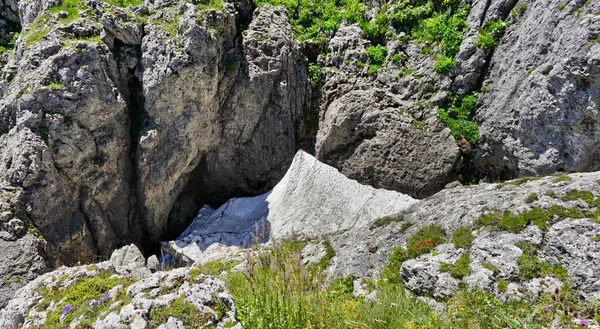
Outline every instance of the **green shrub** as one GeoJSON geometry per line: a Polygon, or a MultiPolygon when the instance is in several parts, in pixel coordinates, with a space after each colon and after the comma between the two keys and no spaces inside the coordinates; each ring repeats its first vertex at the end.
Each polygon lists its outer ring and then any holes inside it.
{"type": "Polygon", "coordinates": [[[377,46],[370,46],[366,48],[366,55],[368,56],[370,60],[370,64],[378,65],[380,66],[384,64],[385,63],[385,59],[387,55],[387,49],[385,46],[379,45],[375,45],[377,46]]]}
{"type": "Polygon", "coordinates": [[[449,109],[438,109],[438,117],[451,131],[454,137],[457,138],[463,137],[472,144],[477,144],[479,140],[479,127],[476,123],[472,121],[472,116],[476,108],[478,97],[478,93],[472,93],[461,99],[456,99],[452,100],[449,109]],[[452,111],[457,113],[457,117],[451,117],[449,113],[452,111]]]}
{"type": "Polygon", "coordinates": [[[395,54],[391,57],[391,61],[394,63],[397,63],[403,61],[404,59],[405,58],[401,55],[399,54],[395,54]]]}
{"type": "Polygon", "coordinates": [[[407,240],[407,253],[410,258],[414,258],[422,254],[428,253],[432,251],[436,246],[446,242],[446,234],[444,230],[439,226],[435,225],[431,225],[422,228],[407,240]]]}
{"type": "Polygon", "coordinates": [[[452,58],[441,55],[442,56],[439,56],[434,66],[434,68],[438,73],[442,73],[446,72],[452,68],[455,64],[454,60],[452,58]]]}
{"type": "Polygon", "coordinates": [[[413,32],[413,36],[420,42],[427,42],[439,45],[443,55],[447,57],[453,58],[458,52],[463,39],[463,33],[468,27],[466,19],[470,10],[469,5],[457,10],[452,14],[448,11],[434,14],[431,17],[420,22],[419,28],[413,32]]]}
{"type": "Polygon", "coordinates": [[[0,46],[0,56],[5,52],[11,49],[13,49],[20,34],[18,33],[13,33],[11,40],[10,40],[6,46],[0,46]]]}
{"type": "Polygon", "coordinates": [[[308,75],[312,86],[318,86],[321,84],[322,78],[322,69],[318,64],[314,63],[309,63],[308,66],[308,75]]]}
{"type": "Polygon", "coordinates": [[[501,20],[492,20],[487,23],[486,27],[480,30],[478,35],[478,39],[473,44],[485,50],[493,48],[497,45],[506,28],[508,25],[507,23],[501,20]]]}
{"type": "Polygon", "coordinates": [[[366,21],[362,21],[360,24],[361,29],[362,29],[367,39],[374,41],[379,40],[386,35],[388,24],[388,18],[384,10],[385,10],[385,6],[380,9],[380,12],[376,16],[374,22],[366,21]]]}
{"type": "Polygon", "coordinates": [[[454,247],[458,249],[459,248],[468,249],[472,246],[472,242],[473,242],[475,238],[472,234],[472,231],[470,227],[461,227],[454,232],[453,237],[454,247]]]}

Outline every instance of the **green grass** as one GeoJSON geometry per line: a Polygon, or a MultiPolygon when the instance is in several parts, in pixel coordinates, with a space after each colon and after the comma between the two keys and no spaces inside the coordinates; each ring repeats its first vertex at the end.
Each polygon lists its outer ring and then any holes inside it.
{"type": "Polygon", "coordinates": [[[135,7],[141,5],[143,1],[141,0],[102,0],[105,2],[114,6],[119,7],[135,7]]]}
{"type": "Polygon", "coordinates": [[[477,228],[484,226],[491,226],[499,229],[517,233],[530,224],[535,224],[542,230],[546,230],[551,219],[561,220],[567,218],[572,218],[577,219],[589,217],[590,218],[598,218],[598,212],[585,212],[577,208],[566,208],[556,205],[546,209],[536,207],[524,212],[516,214],[507,209],[501,214],[497,212],[491,212],[481,215],[476,221],[477,228]]]}
{"type": "Polygon", "coordinates": [[[506,185],[509,185],[520,186],[528,182],[532,181],[536,181],[542,179],[539,177],[534,177],[536,176],[532,177],[525,177],[517,179],[512,181],[504,182],[499,184],[498,187],[502,187],[506,185]]]}
{"type": "Polygon", "coordinates": [[[492,275],[497,276],[499,274],[499,270],[494,266],[489,263],[484,263],[483,262],[482,267],[489,270],[494,274],[492,275]]]}
{"type": "Polygon", "coordinates": [[[372,303],[353,297],[353,278],[347,277],[327,283],[324,276],[321,272],[302,265],[298,253],[282,250],[275,250],[250,261],[248,271],[233,273],[225,278],[228,287],[235,299],[238,310],[238,318],[245,328],[261,329],[266,328],[383,328],[405,328],[408,321],[421,326],[432,322],[433,313],[427,305],[416,301],[415,297],[408,296],[401,285],[385,284],[379,293],[381,303],[372,303]]]}
{"type": "Polygon", "coordinates": [[[469,263],[470,265],[470,257],[469,253],[463,253],[457,260],[454,264],[442,263],[440,269],[441,272],[448,272],[453,277],[457,279],[461,279],[470,274],[469,263]]]}
{"type": "Polygon", "coordinates": [[[72,21],[81,17],[80,11],[89,8],[84,4],[83,0],[61,0],[60,4],[52,6],[49,10],[50,13],[59,14],[57,13],[65,12],[67,13],[66,17],[59,18],[59,22],[66,24],[72,21]]]}
{"type": "Polygon", "coordinates": [[[65,89],[65,88],[64,84],[56,82],[55,82],[48,84],[48,88],[55,91],[61,91],[65,89]]]}
{"type": "Polygon", "coordinates": [[[461,227],[454,232],[452,237],[454,245],[454,247],[458,249],[459,248],[468,249],[472,246],[472,242],[473,242],[475,238],[472,234],[472,231],[470,227],[461,227]]]}
{"type": "Polygon", "coordinates": [[[392,54],[391,61],[394,63],[402,62],[405,59],[404,56],[403,56],[399,54],[394,54],[393,56],[392,54]]]}
{"type": "Polygon", "coordinates": [[[401,232],[405,232],[407,229],[414,225],[413,224],[413,223],[406,222],[404,223],[403,223],[400,229],[401,232]]]}
{"type": "MultiPolygon", "coordinates": [[[[574,294],[565,289],[559,294],[566,298],[562,301],[553,301],[550,294],[543,293],[538,297],[525,297],[519,300],[502,301],[492,293],[478,289],[470,291],[461,288],[454,296],[440,301],[444,306],[444,313],[437,313],[405,290],[400,274],[401,263],[406,259],[406,250],[400,247],[393,248],[379,281],[371,284],[372,288],[378,288],[377,301],[373,302],[353,296],[353,277],[346,277],[328,282],[323,273],[316,268],[302,265],[298,252],[277,245],[273,251],[261,253],[261,256],[249,256],[247,270],[230,274],[223,278],[235,299],[239,319],[243,327],[257,329],[305,329],[329,328],[340,329],[389,329],[496,328],[526,328],[539,329],[550,326],[553,320],[558,319],[562,328],[576,328],[570,321],[572,315],[562,317],[563,309],[573,306],[579,311],[582,317],[593,317],[598,308],[593,304],[580,304],[574,294]]],[[[465,252],[455,263],[443,266],[455,277],[462,278],[468,274],[469,255],[465,252]]],[[[172,314],[190,313],[196,310],[186,310],[182,301],[176,301],[172,314]]],[[[563,276],[555,268],[538,270],[534,265],[533,274],[544,274],[546,270],[551,275],[563,276]]],[[[502,292],[507,291],[508,281],[501,278],[498,282],[498,289],[502,292]]],[[[523,259],[520,266],[528,266],[532,259],[523,259]]],[[[161,319],[167,319],[167,310],[162,310],[161,319]]],[[[156,313],[149,318],[158,318],[156,313]]]]}
{"type": "Polygon", "coordinates": [[[403,222],[404,220],[404,216],[402,215],[398,215],[394,216],[388,216],[377,219],[372,225],[371,223],[370,229],[374,229],[378,227],[386,226],[394,222],[403,222]]]}
{"type": "Polygon", "coordinates": [[[422,254],[428,253],[432,251],[438,245],[442,244],[446,242],[446,234],[444,230],[439,226],[435,225],[430,225],[422,228],[407,240],[407,256],[410,258],[414,258],[422,254]]]}
{"type": "Polygon", "coordinates": [[[232,270],[239,262],[229,261],[213,261],[203,264],[205,265],[200,265],[195,267],[190,270],[189,274],[192,281],[196,280],[196,279],[200,274],[204,274],[214,276],[219,276],[223,272],[228,272],[232,270]]]}
{"type": "Polygon", "coordinates": [[[574,179],[569,176],[569,175],[562,173],[560,174],[556,174],[552,176],[556,177],[553,179],[553,183],[556,183],[570,181],[574,179]]]}
{"type": "Polygon", "coordinates": [[[25,44],[27,47],[37,42],[42,40],[50,31],[49,24],[50,16],[46,13],[42,13],[35,19],[33,23],[28,26],[28,32],[23,33],[24,35],[25,44]]]}
{"type": "Polygon", "coordinates": [[[525,200],[526,203],[531,203],[538,200],[539,198],[537,194],[538,193],[532,193],[528,195],[525,200]]]}
{"type": "MultiPolygon", "coordinates": [[[[213,315],[208,312],[204,312],[198,309],[191,303],[185,301],[185,297],[183,296],[174,301],[167,307],[158,307],[152,308],[148,318],[148,324],[150,328],[156,328],[162,324],[166,323],[170,317],[175,317],[182,322],[186,328],[196,328],[204,326],[209,321],[213,319],[213,315]]],[[[213,301],[212,306],[214,307],[224,302],[220,301],[213,301]]],[[[222,317],[225,314],[221,314],[222,317]]]]}
{"type": "Polygon", "coordinates": [[[566,194],[561,197],[561,200],[566,201],[572,201],[580,199],[587,203],[590,207],[600,207],[600,198],[596,198],[592,192],[588,191],[573,190],[569,190],[566,194]]]}
{"type": "Polygon", "coordinates": [[[221,11],[223,8],[223,0],[209,0],[205,3],[199,2],[201,3],[196,4],[196,7],[202,10],[209,9],[213,9],[217,11],[221,11]]]}
{"type": "Polygon", "coordinates": [[[529,242],[520,242],[515,245],[521,249],[522,249],[523,253],[518,259],[519,273],[519,278],[524,281],[539,277],[552,276],[557,278],[564,282],[567,280],[568,276],[567,272],[560,263],[552,264],[541,260],[536,256],[537,248],[529,242]]]}
{"type": "Polygon", "coordinates": [[[438,117],[451,131],[454,137],[457,138],[463,137],[472,144],[477,144],[479,140],[479,127],[476,123],[472,121],[472,117],[476,108],[478,97],[478,93],[472,93],[460,99],[451,97],[450,106],[446,109],[440,108],[438,111],[438,117]],[[450,115],[451,112],[455,112],[456,116],[454,117],[450,115]]]}

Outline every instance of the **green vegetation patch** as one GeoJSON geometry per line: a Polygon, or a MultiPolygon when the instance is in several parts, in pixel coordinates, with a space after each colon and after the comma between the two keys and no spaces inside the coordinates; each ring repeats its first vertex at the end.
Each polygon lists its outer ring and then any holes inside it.
{"type": "Polygon", "coordinates": [[[81,17],[80,11],[85,10],[88,8],[84,3],[83,0],[61,0],[60,4],[52,6],[49,10],[50,13],[59,14],[66,13],[66,16],[59,16],[59,21],[66,24],[72,21],[81,17]]]}
{"type": "Polygon", "coordinates": [[[191,269],[189,273],[191,281],[195,282],[200,275],[203,274],[217,277],[221,275],[221,273],[230,271],[240,262],[230,261],[211,261],[201,265],[197,266],[191,269]]]}
{"type": "Polygon", "coordinates": [[[529,242],[520,242],[515,244],[518,247],[524,252],[518,259],[519,273],[519,278],[522,280],[528,280],[539,277],[552,276],[557,278],[564,282],[568,279],[568,272],[564,269],[560,263],[552,264],[541,260],[536,256],[537,248],[529,242]]]}
{"type": "Polygon", "coordinates": [[[430,225],[422,228],[407,240],[407,256],[410,258],[414,258],[422,254],[428,253],[432,251],[438,245],[442,244],[446,242],[446,232],[440,226],[434,225],[430,225]]]}
{"type": "MultiPolygon", "coordinates": [[[[152,308],[152,309],[148,317],[148,324],[150,328],[155,328],[167,322],[170,317],[174,317],[181,321],[186,328],[197,328],[202,327],[213,320],[215,318],[211,313],[200,310],[192,303],[187,301],[184,296],[183,296],[173,301],[168,307],[162,307],[152,308]]],[[[217,306],[223,301],[215,301],[212,306],[217,306]]]]}
{"type": "Polygon", "coordinates": [[[494,276],[496,276],[500,273],[498,269],[494,266],[491,264],[486,262],[482,264],[482,267],[489,270],[493,273],[494,276]]]}
{"type": "Polygon", "coordinates": [[[442,55],[438,55],[437,61],[434,66],[434,69],[439,73],[443,73],[449,71],[455,64],[455,60],[454,62],[453,58],[442,55]]]}
{"type": "Polygon", "coordinates": [[[525,200],[526,203],[531,203],[538,200],[539,198],[537,194],[538,193],[532,193],[526,197],[525,200]]]}
{"type": "Polygon", "coordinates": [[[585,212],[577,208],[566,208],[556,205],[548,209],[544,209],[540,207],[535,207],[525,212],[514,214],[510,210],[506,210],[501,214],[498,212],[491,212],[481,215],[476,221],[477,228],[484,226],[491,226],[499,229],[517,233],[530,224],[534,224],[543,230],[547,229],[550,219],[557,218],[558,221],[567,218],[579,219],[588,217],[593,218],[598,218],[597,212],[585,212]]]}
{"type": "Polygon", "coordinates": [[[121,8],[130,7],[135,7],[141,5],[143,1],[141,0],[104,0],[104,2],[117,7],[123,7],[121,8]]]}
{"type": "Polygon", "coordinates": [[[573,180],[573,178],[566,174],[562,173],[560,174],[556,174],[552,176],[556,177],[553,179],[553,183],[556,183],[569,181],[573,180]]]}
{"type": "Polygon", "coordinates": [[[6,46],[0,46],[0,56],[7,51],[13,49],[20,34],[18,33],[13,33],[13,35],[11,39],[6,46]]]}
{"type": "Polygon", "coordinates": [[[438,109],[438,117],[451,131],[453,135],[456,139],[463,137],[472,144],[477,144],[479,140],[479,127],[476,123],[472,121],[472,117],[476,108],[478,97],[478,93],[472,93],[462,98],[451,97],[450,106],[446,109],[438,109]]]}
{"type": "Polygon", "coordinates": [[[385,62],[387,55],[387,47],[380,45],[370,46],[366,48],[366,54],[369,58],[369,74],[375,73],[385,62]]]}
{"type": "Polygon", "coordinates": [[[470,227],[461,227],[454,232],[452,237],[454,245],[454,247],[458,249],[459,248],[468,249],[472,246],[472,242],[473,242],[475,238],[472,234],[472,231],[470,227]]]}
{"type": "Polygon", "coordinates": [[[580,199],[584,201],[591,207],[600,207],[600,198],[596,198],[593,193],[589,191],[571,190],[561,197],[561,200],[566,201],[572,201],[580,199]]]}
{"type": "Polygon", "coordinates": [[[520,186],[524,184],[525,183],[532,181],[536,181],[542,179],[539,177],[536,176],[532,177],[525,177],[513,180],[514,181],[504,182],[499,184],[498,186],[501,187],[508,185],[520,186]]]}
{"type": "Polygon", "coordinates": [[[507,23],[501,20],[492,20],[487,23],[486,27],[479,30],[478,39],[474,43],[474,45],[480,48],[485,50],[490,49],[496,47],[505,30],[508,25],[507,23]]]}
{"type": "Polygon", "coordinates": [[[470,274],[470,270],[469,266],[470,262],[470,253],[463,253],[457,260],[454,264],[442,263],[440,269],[441,272],[448,272],[453,277],[457,279],[461,279],[470,274]]]}
{"type": "Polygon", "coordinates": [[[47,311],[47,319],[45,323],[45,328],[57,328],[62,327],[61,323],[70,323],[74,318],[81,319],[80,327],[91,327],[101,313],[107,311],[112,301],[109,301],[108,291],[118,285],[123,285],[114,299],[123,301],[123,305],[127,304],[131,298],[125,294],[126,288],[135,281],[127,278],[114,276],[112,272],[104,271],[93,277],[82,277],[77,279],[74,283],[67,287],[47,289],[44,287],[39,288],[39,294],[45,298],[38,304],[36,308],[41,311],[47,309],[51,302],[55,302],[55,309],[47,311]]]}
{"type": "Polygon", "coordinates": [[[196,3],[196,7],[202,10],[208,9],[212,9],[217,11],[221,11],[223,8],[223,0],[206,0],[201,2],[197,4],[196,3]]]}
{"type": "Polygon", "coordinates": [[[404,220],[404,215],[398,215],[394,216],[388,216],[377,219],[370,227],[370,229],[374,229],[380,227],[386,226],[394,222],[403,222],[404,220]]]}

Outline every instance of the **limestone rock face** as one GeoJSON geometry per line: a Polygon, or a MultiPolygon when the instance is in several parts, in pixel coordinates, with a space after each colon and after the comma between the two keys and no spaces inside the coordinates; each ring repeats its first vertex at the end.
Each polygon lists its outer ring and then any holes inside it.
{"type": "Polygon", "coordinates": [[[594,171],[600,169],[600,114],[598,106],[600,77],[600,44],[596,41],[600,27],[600,22],[594,14],[600,10],[600,4],[596,2],[577,1],[569,2],[563,10],[557,10],[561,1],[526,1],[526,8],[515,22],[510,25],[491,59],[489,72],[483,84],[490,90],[482,96],[475,120],[481,124],[481,141],[477,148],[475,163],[478,170],[492,179],[525,175],[543,175],[558,171],[594,171]]]}
{"type": "Polygon", "coordinates": [[[116,63],[107,45],[85,38],[99,30],[99,25],[84,19],[86,28],[53,29],[45,39],[27,47],[23,39],[18,44],[13,61],[4,69],[2,86],[4,94],[0,104],[0,133],[7,135],[0,141],[0,187],[13,190],[14,197],[7,201],[16,217],[26,222],[27,226],[35,227],[48,242],[49,257],[54,263],[70,262],[76,254],[80,260],[93,260],[98,255],[107,255],[119,244],[118,239],[129,239],[134,226],[129,220],[131,162],[126,156],[129,152],[129,120],[126,104],[118,90],[118,75],[116,63]]]}
{"type": "Polygon", "coordinates": [[[142,44],[142,65],[147,68],[143,74],[145,104],[144,109],[149,121],[142,132],[136,156],[140,197],[153,239],[166,233],[168,213],[175,207],[170,225],[185,229],[185,223],[176,211],[190,211],[203,195],[205,202],[223,202],[234,194],[249,194],[267,191],[282,177],[296,150],[297,136],[303,136],[302,110],[305,106],[307,77],[298,46],[292,39],[291,29],[284,9],[266,6],[258,10],[248,29],[241,48],[233,47],[236,36],[234,9],[226,4],[223,12],[207,16],[205,25],[198,25],[196,7],[185,3],[180,9],[181,18],[166,10],[149,19],[178,19],[178,34],[174,39],[163,31],[159,25],[146,25],[147,33],[142,44]],[[183,190],[182,197],[176,200],[183,190]]]}

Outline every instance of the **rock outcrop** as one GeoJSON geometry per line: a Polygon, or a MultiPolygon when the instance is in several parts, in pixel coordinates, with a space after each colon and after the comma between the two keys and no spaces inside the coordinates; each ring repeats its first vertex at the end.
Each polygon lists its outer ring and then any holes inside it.
{"type": "MultiPolygon", "coordinates": [[[[72,267],[63,267],[39,277],[22,288],[19,293],[4,309],[0,310],[0,325],[1,329],[52,327],[78,327],[82,326],[99,329],[132,328],[183,328],[191,326],[210,326],[216,328],[243,328],[237,321],[234,301],[223,282],[213,277],[193,273],[188,267],[158,272],[134,279],[129,276],[115,273],[120,268],[111,261],[84,266],[72,267]]],[[[120,251],[120,255],[128,252],[139,254],[139,250],[133,245],[120,251]]],[[[142,263],[133,263],[129,266],[138,272],[145,269],[142,257],[142,263]]]]}

